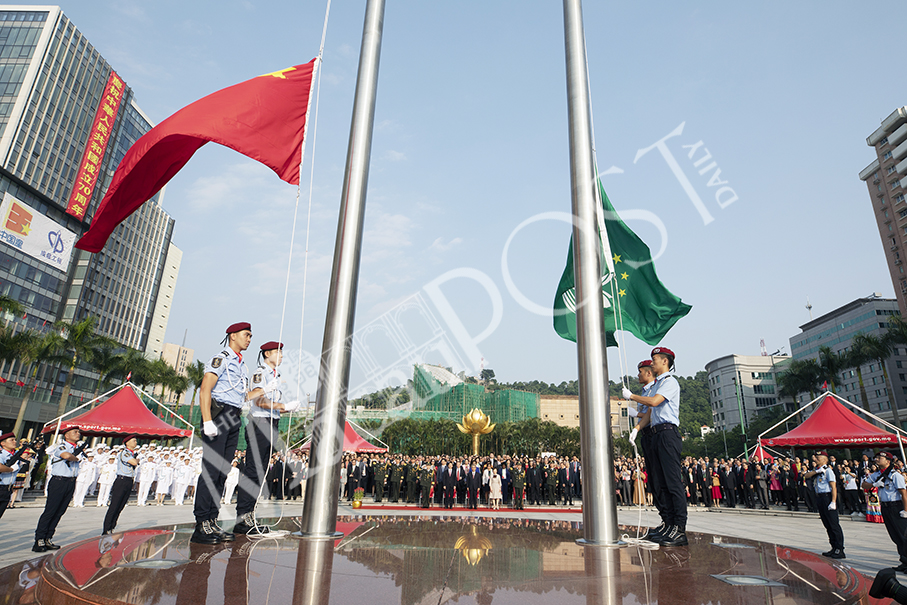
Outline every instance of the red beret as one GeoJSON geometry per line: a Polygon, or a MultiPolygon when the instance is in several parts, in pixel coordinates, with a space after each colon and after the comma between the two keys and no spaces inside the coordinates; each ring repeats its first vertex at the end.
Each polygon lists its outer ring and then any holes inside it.
{"type": "Polygon", "coordinates": [[[644,367],[651,367],[652,365],[652,361],[647,359],[640,362],[639,363],[637,367],[640,369],[644,367]]]}
{"type": "Polygon", "coordinates": [[[891,461],[895,460],[895,456],[888,452],[880,452],[876,455],[886,458],[891,461]]]}
{"type": "Polygon", "coordinates": [[[226,329],[226,333],[229,334],[239,332],[245,330],[251,330],[251,324],[247,322],[239,322],[233,324],[226,329]]]}
{"type": "Polygon", "coordinates": [[[653,356],[659,354],[668,356],[673,359],[676,357],[673,351],[665,347],[657,347],[652,350],[651,355],[653,356]]]}
{"type": "Polygon", "coordinates": [[[284,344],[276,341],[269,341],[261,345],[260,350],[262,351],[266,351],[278,349],[282,349],[284,344]]]}
{"type": "Polygon", "coordinates": [[[827,451],[823,450],[817,452],[816,455],[828,457],[828,455],[827,451]]]}
{"type": "Polygon", "coordinates": [[[124,445],[130,440],[134,438],[137,440],[138,440],[138,436],[136,435],[129,435],[125,437],[124,437],[122,442],[124,445]]]}
{"type": "Polygon", "coordinates": [[[7,432],[0,435],[0,442],[4,441],[10,438],[15,438],[15,433],[11,432],[7,432]]]}

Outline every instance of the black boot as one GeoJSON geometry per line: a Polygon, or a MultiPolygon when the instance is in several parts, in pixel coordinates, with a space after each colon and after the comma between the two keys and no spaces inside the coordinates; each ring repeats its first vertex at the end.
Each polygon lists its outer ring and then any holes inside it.
{"type": "Polygon", "coordinates": [[[234,533],[224,531],[218,524],[216,518],[208,520],[215,532],[218,534],[222,541],[227,542],[236,540],[234,533]]]}
{"type": "Polygon", "coordinates": [[[651,541],[656,541],[656,538],[658,538],[669,529],[663,521],[660,525],[654,528],[650,528],[647,532],[641,539],[651,541]]]}
{"type": "Polygon", "coordinates": [[[35,540],[34,546],[32,547],[32,551],[35,552],[42,553],[46,552],[46,548],[44,545],[43,540],[35,540]]]}
{"type": "Polygon", "coordinates": [[[669,547],[684,546],[688,545],[688,540],[686,536],[684,528],[677,526],[671,526],[666,533],[662,534],[659,538],[654,541],[664,547],[669,547]]]}
{"type": "Polygon", "coordinates": [[[55,544],[49,538],[43,540],[43,544],[45,548],[45,550],[57,550],[61,548],[60,546],[55,544]]]}
{"type": "Polygon", "coordinates": [[[193,533],[190,539],[190,543],[210,545],[218,544],[225,541],[220,536],[219,532],[212,527],[212,523],[208,520],[203,520],[196,523],[195,531],[193,533]]]}

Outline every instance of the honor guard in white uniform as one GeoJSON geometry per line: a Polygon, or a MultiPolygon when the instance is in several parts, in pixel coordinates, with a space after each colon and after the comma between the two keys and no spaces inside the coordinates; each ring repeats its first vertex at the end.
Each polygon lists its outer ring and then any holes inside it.
{"type": "Polygon", "coordinates": [[[116,455],[111,451],[106,461],[102,458],[100,462],[98,481],[97,507],[107,506],[109,503],[110,493],[116,477],[116,455]]]}
{"type": "Polygon", "coordinates": [[[79,472],[79,457],[88,444],[77,445],[81,435],[79,427],[67,427],[62,443],[55,446],[48,453],[49,458],[50,476],[44,512],[39,519],[35,533],[34,552],[44,552],[61,548],[51,541],[56,528],[74,494],[76,478],[79,472]]]}
{"type": "Polygon", "coordinates": [[[241,423],[241,410],[246,400],[248,389],[247,373],[242,360],[242,352],[248,348],[252,335],[250,323],[241,322],[228,326],[224,342],[225,348],[208,362],[200,390],[199,402],[203,423],[203,466],[195,497],[194,508],[196,527],[190,539],[193,543],[214,544],[235,539],[234,535],[225,531],[217,524],[220,502],[226,478],[235,454],[241,423]]]}
{"type": "Polygon", "coordinates": [[[254,507],[261,491],[261,486],[267,472],[268,464],[279,435],[278,425],[281,412],[293,411],[299,407],[298,402],[283,403],[281,375],[278,369],[282,361],[282,342],[270,341],[260,346],[259,366],[252,374],[249,397],[252,403],[245,431],[247,447],[243,478],[240,484],[236,510],[238,520],[233,529],[233,533],[267,533],[268,528],[257,524],[254,517],[254,507]]]}
{"type": "Polygon", "coordinates": [[[84,501],[89,489],[97,479],[97,466],[94,460],[93,452],[89,451],[85,453],[87,459],[80,462],[80,467],[79,474],[76,481],[73,504],[74,507],[84,507],[84,501]]]}
{"type": "Polygon", "coordinates": [[[137,502],[137,506],[145,506],[150,489],[156,478],[156,472],[157,466],[154,455],[146,454],[145,459],[140,463],[139,472],[137,502]]]}
{"type": "Polygon", "coordinates": [[[875,456],[875,461],[881,470],[873,473],[869,477],[862,485],[863,489],[878,488],[878,493],[883,521],[888,532],[897,549],[901,563],[895,570],[902,573],[907,573],[907,507],[907,485],[903,476],[895,470],[893,464],[894,456],[887,452],[881,452],[875,456]]]}
{"type": "Polygon", "coordinates": [[[104,520],[102,535],[106,535],[113,531],[117,524],[119,516],[127,503],[132,491],[136,469],[139,463],[137,458],[136,450],[138,443],[137,436],[131,435],[123,439],[124,449],[119,452],[116,459],[116,477],[111,490],[110,505],[104,520]]]}

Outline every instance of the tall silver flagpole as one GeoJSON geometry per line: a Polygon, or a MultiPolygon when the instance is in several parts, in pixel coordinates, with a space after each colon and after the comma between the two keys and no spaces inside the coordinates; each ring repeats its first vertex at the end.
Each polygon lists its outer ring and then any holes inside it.
{"type": "Polygon", "coordinates": [[[339,483],[339,463],[341,459],[349,382],[352,339],[367,186],[385,5],[385,0],[367,0],[345,175],[343,185],[319,377],[311,451],[300,535],[307,537],[320,537],[336,534],[339,483]]]}
{"type": "Polygon", "coordinates": [[[601,280],[601,242],[596,215],[595,175],[591,129],[591,121],[581,0],[564,0],[564,14],[572,206],[574,218],[573,233],[574,274],[577,304],[576,309],[580,427],[582,466],[584,539],[580,541],[587,544],[618,545],[617,520],[613,472],[610,408],[601,280]]]}

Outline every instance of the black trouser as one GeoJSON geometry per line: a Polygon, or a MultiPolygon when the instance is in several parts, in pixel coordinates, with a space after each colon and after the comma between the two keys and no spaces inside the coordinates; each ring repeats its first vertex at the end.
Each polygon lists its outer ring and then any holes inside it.
{"type": "Polygon", "coordinates": [[[531,504],[538,505],[540,504],[541,496],[541,484],[535,481],[531,481],[529,485],[530,486],[529,493],[529,501],[531,504]]]}
{"type": "Polygon", "coordinates": [[[11,498],[11,490],[10,486],[0,485],[0,519],[9,505],[11,498]]]}
{"type": "Polygon", "coordinates": [[[245,436],[247,444],[244,472],[238,487],[236,511],[238,517],[254,510],[268,466],[272,450],[272,444],[278,435],[277,418],[259,417],[250,416],[245,429],[245,436]]]}
{"type": "Polygon", "coordinates": [[[840,524],[837,510],[829,510],[828,506],[832,503],[831,492],[825,493],[816,493],[816,503],[820,517],[828,535],[829,541],[832,549],[844,550],[844,536],[840,524]]]}
{"type": "Polygon", "coordinates": [[[112,486],[110,496],[110,505],[104,519],[103,528],[103,533],[108,533],[113,531],[117,524],[119,516],[129,500],[134,481],[133,477],[122,476],[118,475],[115,480],[112,486]]]}
{"type": "Polygon", "coordinates": [[[400,482],[399,479],[396,480],[392,477],[388,485],[389,491],[388,497],[391,502],[396,503],[399,501],[400,482]]]}
{"type": "Polygon", "coordinates": [[[374,493],[374,502],[381,502],[383,497],[384,491],[384,477],[379,478],[377,476],[375,480],[374,493]]]}
{"type": "Polygon", "coordinates": [[[792,510],[799,511],[799,501],[796,488],[793,486],[789,486],[784,488],[783,492],[784,498],[786,501],[788,510],[792,510]]]}
{"type": "Polygon", "coordinates": [[[725,490],[726,499],[728,507],[735,508],[736,506],[736,489],[734,488],[726,487],[725,490]]]}
{"type": "Polygon", "coordinates": [[[223,493],[225,481],[235,454],[241,424],[240,409],[227,404],[214,420],[219,433],[213,438],[202,435],[203,459],[202,473],[199,477],[194,504],[194,515],[197,521],[216,519],[219,513],[219,505],[223,493]]]}
{"type": "Polygon", "coordinates": [[[886,528],[891,539],[894,543],[897,549],[901,563],[907,564],[907,519],[901,517],[900,512],[904,510],[902,501],[899,500],[891,502],[880,502],[882,517],[886,528]]]}
{"type": "Polygon", "coordinates": [[[48,483],[47,496],[44,511],[39,519],[35,534],[35,540],[51,539],[60,520],[66,511],[74,493],[76,477],[62,477],[52,476],[48,483]]]}
{"type": "Polygon", "coordinates": [[[651,440],[651,457],[653,461],[653,468],[649,469],[649,477],[656,477],[656,485],[660,488],[661,494],[660,500],[664,506],[663,510],[659,509],[662,519],[667,526],[677,526],[685,530],[687,519],[687,503],[682,478],[680,458],[682,443],[678,427],[667,423],[652,427],[653,432],[651,440]]]}
{"type": "Polygon", "coordinates": [[[643,428],[641,441],[647,474],[646,484],[644,487],[643,500],[642,504],[646,505],[645,496],[645,492],[652,493],[653,504],[659,512],[663,522],[665,519],[665,515],[661,513],[668,508],[664,501],[661,483],[661,475],[652,471],[655,464],[655,456],[653,452],[653,433],[652,428],[647,426],[643,428]]]}

